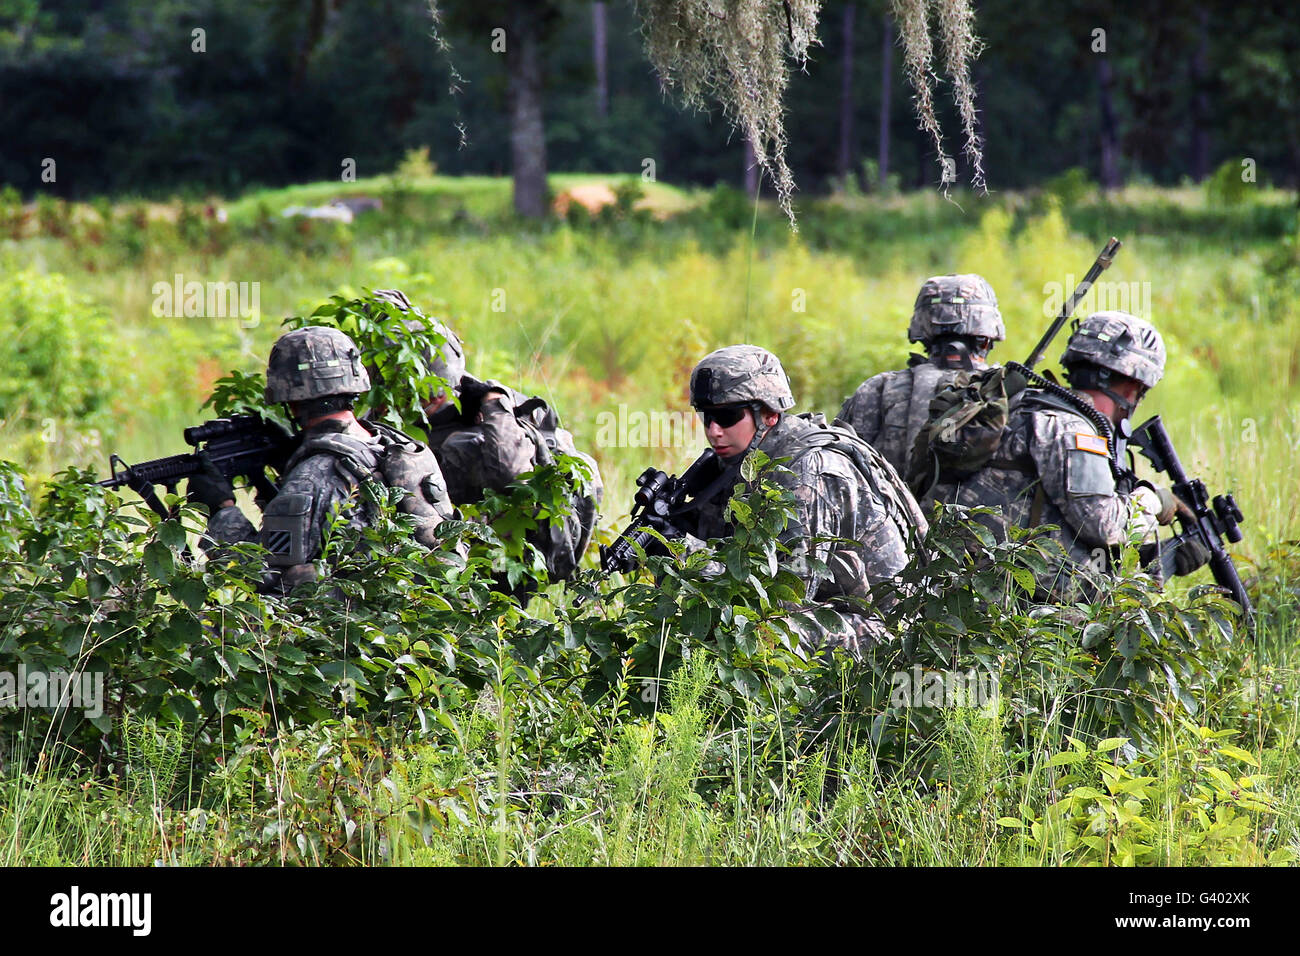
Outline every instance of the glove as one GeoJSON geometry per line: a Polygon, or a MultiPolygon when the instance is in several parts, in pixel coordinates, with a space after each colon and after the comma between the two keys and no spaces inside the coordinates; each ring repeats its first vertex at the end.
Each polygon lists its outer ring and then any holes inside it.
{"type": "Polygon", "coordinates": [[[1173,521],[1178,509],[1179,502],[1170,488],[1161,486],[1154,489],[1160,501],[1161,509],[1157,515],[1157,522],[1162,525],[1168,525],[1173,521]]]}
{"type": "Polygon", "coordinates": [[[1154,539],[1159,517],[1163,506],[1158,494],[1152,486],[1144,484],[1136,488],[1131,497],[1131,523],[1138,533],[1140,541],[1145,543],[1154,539]]]}
{"type": "Polygon", "coordinates": [[[1179,538],[1178,545],[1174,555],[1175,571],[1176,576],[1184,576],[1192,573],[1209,562],[1212,554],[1196,535],[1179,538]]]}
{"type": "Polygon", "coordinates": [[[234,503],[234,489],[232,484],[215,466],[205,450],[200,450],[198,456],[202,471],[188,479],[187,497],[190,502],[205,505],[211,514],[230,504],[234,503]]]}
{"type": "Polygon", "coordinates": [[[1151,492],[1144,496],[1144,508],[1152,514],[1159,525],[1167,525],[1172,522],[1178,510],[1179,501],[1169,488],[1156,486],[1144,481],[1139,485],[1139,489],[1151,492]]]}

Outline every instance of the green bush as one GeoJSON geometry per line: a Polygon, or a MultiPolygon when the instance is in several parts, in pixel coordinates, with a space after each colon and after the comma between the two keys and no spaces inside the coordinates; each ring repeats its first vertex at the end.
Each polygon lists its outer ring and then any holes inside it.
{"type": "Polygon", "coordinates": [[[76,293],[63,275],[42,275],[30,268],[0,277],[0,338],[6,345],[0,352],[0,434],[10,453],[29,466],[44,465],[53,460],[79,460],[98,445],[98,428],[105,425],[114,388],[111,340],[104,312],[76,293]]]}
{"type": "Polygon", "coordinates": [[[62,275],[41,275],[29,269],[0,278],[0,335],[6,346],[0,353],[0,416],[10,421],[21,415],[35,422],[47,417],[88,421],[104,410],[112,393],[107,356],[111,344],[104,312],[75,293],[70,282],[62,275]]]}
{"type": "Polygon", "coordinates": [[[1235,207],[1245,204],[1252,196],[1258,187],[1253,180],[1247,181],[1242,160],[1234,158],[1224,162],[1205,180],[1204,187],[1207,203],[1212,206],[1223,207],[1235,207]]]}
{"type": "Polygon", "coordinates": [[[1047,180],[1042,187],[1044,193],[1056,197],[1062,209],[1071,209],[1083,200],[1097,192],[1097,184],[1090,179],[1086,170],[1080,167],[1073,167],[1060,174],[1047,180]]]}

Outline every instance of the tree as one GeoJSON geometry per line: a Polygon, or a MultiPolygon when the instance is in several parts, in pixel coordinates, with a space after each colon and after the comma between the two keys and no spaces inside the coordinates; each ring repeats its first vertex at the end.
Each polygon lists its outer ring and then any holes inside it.
{"type": "Polygon", "coordinates": [[[607,17],[606,4],[600,0],[592,4],[592,26],[593,68],[595,76],[596,94],[595,98],[597,116],[603,119],[608,117],[609,107],[608,57],[607,34],[607,17]]]}
{"type": "Polygon", "coordinates": [[[879,114],[879,139],[878,164],[879,188],[883,192],[887,187],[890,162],[890,128],[892,81],[894,35],[892,18],[887,12],[882,14],[881,83],[881,102],[879,114]]]}
{"type": "Polygon", "coordinates": [[[854,34],[856,8],[856,3],[849,2],[845,4],[842,17],[841,93],[840,98],[840,131],[837,172],[841,180],[849,176],[852,160],[852,150],[854,107],[853,86],[854,34]]]}
{"type": "Polygon", "coordinates": [[[547,212],[546,141],[543,108],[543,44],[565,5],[565,0],[459,0],[448,2],[432,1],[431,10],[436,22],[445,14],[450,27],[470,34],[504,57],[507,74],[507,96],[510,121],[510,146],[514,209],[520,216],[540,219],[547,212]]]}

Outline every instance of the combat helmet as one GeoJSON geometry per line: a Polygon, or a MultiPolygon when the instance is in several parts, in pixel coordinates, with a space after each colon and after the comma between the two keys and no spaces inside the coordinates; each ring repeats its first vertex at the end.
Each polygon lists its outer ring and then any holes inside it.
{"type": "Polygon", "coordinates": [[[931,277],[924,282],[917,297],[909,326],[908,341],[929,344],[936,338],[945,335],[983,337],[995,342],[1004,340],[1006,335],[996,296],[990,284],[979,274],[951,274],[931,277]]]}
{"type": "Polygon", "coordinates": [[[1125,312],[1106,311],[1093,314],[1077,323],[1059,362],[1068,369],[1079,364],[1090,364],[1136,380],[1148,389],[1155,386],[1163,376],[1166,360],[1166,349],[1159,333],[1151,323],[1125,312]]]}
{"type": "Polygon", "coordinates": [[[753,345],[743,344],[721,348],[709,354],[697,364],[690,377],[690,402],[697,409],[712,406],[759,402],[774,410],[783,412],[795,404],[789,380],[779,360],[771,352],[753,345]]]}
{"type": "Polygon", "coordinates": [[[265,398],[268,403],[303,402],[335,395],[358,395],[370,389],[370,378],[361,360],[361,352],[349,336],[334,327],[308,326],[284,334],[276,342],[271,351],[267,368],[265,398]]]}
{"type": "Polygon", "coordinates": [[[375,297],[389,302],[403,311],[420,317],[405,320],[405,327],[412,332],[432,331],[442,336],[445,341],[434,354],[424,353],[424,358],[432,373],[451,383],[452,387],[458,389],[462,378],[466,375],[467,369],[463,344],[455,332],[442,321],[424,315],[421,310],[414,306],[401,290],[391,289],[374,290],[375,297]]]}

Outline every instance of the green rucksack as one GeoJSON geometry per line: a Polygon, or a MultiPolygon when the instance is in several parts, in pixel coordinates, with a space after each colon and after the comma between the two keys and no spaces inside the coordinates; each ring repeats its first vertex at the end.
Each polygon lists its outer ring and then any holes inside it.
{"type": "Polygon", "coordinates": [[[929,418],[917,435],[908,461],[907,482],[919,500],[942,478],[968,476],[983,468],[996,454],[1008,421],[1010,401],[1027,386],[1026,378],[1015,362],[1008,365],[979,370],[962,376],[937,391],[929,404],[929,418]]]}

